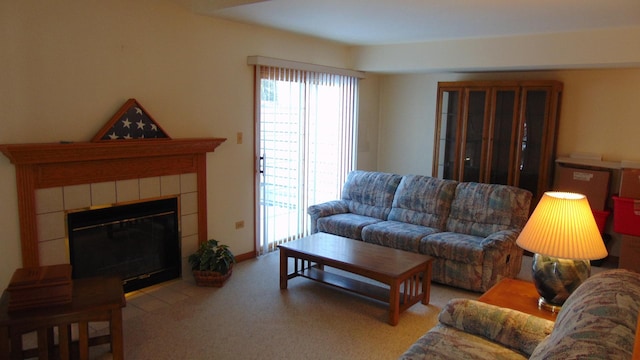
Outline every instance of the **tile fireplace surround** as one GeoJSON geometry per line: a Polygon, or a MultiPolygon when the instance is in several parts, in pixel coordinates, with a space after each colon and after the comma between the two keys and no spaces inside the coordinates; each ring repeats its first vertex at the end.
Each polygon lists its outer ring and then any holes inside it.
{"type": "Polygon", "coordinates": [[[66,263],[70,263],[66,241],[66,212],[96,206],[111,205],[168,196],[179,196],[183,258],[183,270],[185,254],[195,249],[197,243],[207,240],[206,177],[206,153],[211,152],[227,139],[221,138],[197,139],[127,140],[98,142],[0,145],[0,149],[16,167],[16,173],[23,267],[66,263]]]}
{"type": "MultiPolygon", "coordinates": [[[[198,239],[198,220],[197,177],[196,173],[113,181],[107,182],[57,187],[36,190],[35,200],[36,208],[36,220],[38,231],[38,241],[40,265],[49,265],[69,263],[69,252],[67,244],[67,227],[65,214],[69,212],[85,210],[91,207],[101,207],[175,196],[178,197],[182,256],[184,261],[185,257],[197,249],[198,239]]],[[[183,260],[183,274],[185,269],[183,260]]]]}

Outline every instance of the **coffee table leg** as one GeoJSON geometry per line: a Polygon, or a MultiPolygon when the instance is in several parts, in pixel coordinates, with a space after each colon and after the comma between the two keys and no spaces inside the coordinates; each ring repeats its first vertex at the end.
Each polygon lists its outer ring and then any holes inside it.
{"type": "Polygon", "coordinates": [[[427,305],[429,304],[430,300],[430,287],[432,275],[432,261],[428,261],[426,265],[426,269],[424,273],[423,272],[422,283],[422,291],[423,293],[422,304],[427,305]]]}
{"type": "Polygon", "coordinates": [[[399,314],[400,296],[399,292],[400,286],[399,282],[396,279],[390,286],[389,314],[389,324],[395,326],[399,323],[399,314]]]}
{"type": "Polygon", "coordinates": [[[280,247],[280,289],[287,289],[288,281],[288,256],[286,250],[280,247]]]}

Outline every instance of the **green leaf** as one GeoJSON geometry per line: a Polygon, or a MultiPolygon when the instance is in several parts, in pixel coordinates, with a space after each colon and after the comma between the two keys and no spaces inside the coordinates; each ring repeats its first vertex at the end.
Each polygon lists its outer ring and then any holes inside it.
{"type": "Polygon", "coordinates": [[[193,270],[201,270],[205,271],[207,270],[216,271],[226,275],[232,263],[235,263],[235,257],[227,245],[220,244],[216,239],[210,239],[200,245],[196,253],[192,254],[187,258],[193,270]]]}

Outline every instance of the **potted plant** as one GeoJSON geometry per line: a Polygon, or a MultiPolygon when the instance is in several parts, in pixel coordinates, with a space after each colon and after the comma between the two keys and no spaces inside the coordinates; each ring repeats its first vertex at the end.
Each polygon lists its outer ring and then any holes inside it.
{"type": "Polygon", "coordinates": [[[192,271],[197,285],[202,286],[207,286],[222,287],[227,279],[231,276],[233,265],[235,262],[235,257],[227,245],[223,245],[213,238],[200,245],[197,251],[189,256],[188,260],[192,268],[192,271]]]}

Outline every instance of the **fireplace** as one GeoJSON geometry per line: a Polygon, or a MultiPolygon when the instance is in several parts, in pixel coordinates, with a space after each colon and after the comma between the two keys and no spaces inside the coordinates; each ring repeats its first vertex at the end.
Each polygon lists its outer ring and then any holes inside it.
{"type": "Polygon", "coordinates": [[[133,291],[165,281],[181,277],[180,239],[178,205],[178,197],[161,199],[80,211],[67,212],[67,229],[69,244],[69,256],[72,267],[72,275],[73,279],[107,275],[116,275],[122,279],[125,292],[133,291]]]}
{"type": "MultiPolygon", "coordinates": [[[[180,200],[180,223],[182,242],[181,248],[183,255],[197,250],[197,244],[207,240],[206,155],[227,139],[220,138],[201,139],[163,139],[98,142],[34,144],[10,144],[0,145],[0,150],[15,165],[21,235],[22,263],[23,267],[69,263],[65,242],[65,228],[64,211],[114,204],[120,205],[131,201],[177,195],[180,200]],[[48,230],[44,225],[50,225],[48,230]]],[[[187,265],[182,257],[183,270],[187,265]]]]}

